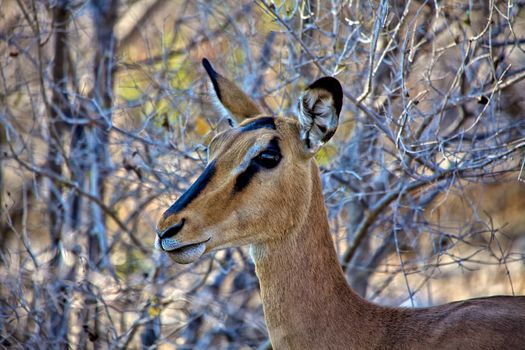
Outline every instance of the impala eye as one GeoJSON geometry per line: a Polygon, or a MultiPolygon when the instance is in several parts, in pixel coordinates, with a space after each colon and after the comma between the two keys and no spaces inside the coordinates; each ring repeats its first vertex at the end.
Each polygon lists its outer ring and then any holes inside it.
{"type": "Polygon", "coordinates": [[[275,150],[268,149],[262,152],[253,159],[254,162],[262,167],[269,169],[276,167],[279,163],[282,157],[280,153],[279,152],[275,150]]]}

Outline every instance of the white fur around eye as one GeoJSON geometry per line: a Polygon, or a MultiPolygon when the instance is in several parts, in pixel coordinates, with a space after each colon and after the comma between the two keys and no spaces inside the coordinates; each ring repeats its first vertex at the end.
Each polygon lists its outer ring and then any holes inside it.
{"type": "Polygon", "coordinates": [[[243,159],[239,165],[239,166],[234,169],[234,174],[239,174],[247,169],[250,164],[251,160],[259,153],[262,151],[265,146],[265,145],[254,144],[251,147],[246,153],[243,159]]]}

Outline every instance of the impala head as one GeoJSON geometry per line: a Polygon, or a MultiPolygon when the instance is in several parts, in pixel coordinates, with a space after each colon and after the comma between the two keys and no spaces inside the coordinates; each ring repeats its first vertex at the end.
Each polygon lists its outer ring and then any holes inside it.
{"type": "Polygon", "coordinates": [[[257,104],[232,83],[214,71],[209,62],[204,58],[203,64],[211,80],[213,97],[221,109],[225,109],[233,119],[232,128],[215,136],[208,148],[208,164],[200,176],[176,202],[164,212],[157,225],[156,246],[169,253],[170,257],[178,263],[188,263],[194,261],[207,252],[224,248],[281,239],[286,234],[303,223],[310,203],[312,168],[315,164],[313,157],[323,144],[329,140],[335,132],[342,105],[342,87],[336,79],[327,76],[317,80],[306,89],[299,101],[299,114],[297,118],[269,116],[263,113],[257,104]]]}

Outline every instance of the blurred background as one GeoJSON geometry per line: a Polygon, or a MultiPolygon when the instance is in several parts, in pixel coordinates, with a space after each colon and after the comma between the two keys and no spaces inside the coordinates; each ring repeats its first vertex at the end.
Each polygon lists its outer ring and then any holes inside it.
{"type": "Polygon", "coordinates": [[[254,267],[245,248],[211,253],[192,265],[177,265],[153,249],[156,220],[205,168],[207,145],[215,134],[228,127],[225,118],[212,107],[201,59],[206,56],[219,72],[237,83],[270,114],[292,117],[302,88],[320,76],[333,75],[343,83],[345,96],[338,132],[318,155],[330,225],[343,269],[357,293],[377,303],[399,306],[425,306],[485,295],[525,293],[525,20],[524,1],[409,1],[384,0],[318,1],[60,0],[0,0],[0,348],[159,349],[269,349],[254,267]]]}

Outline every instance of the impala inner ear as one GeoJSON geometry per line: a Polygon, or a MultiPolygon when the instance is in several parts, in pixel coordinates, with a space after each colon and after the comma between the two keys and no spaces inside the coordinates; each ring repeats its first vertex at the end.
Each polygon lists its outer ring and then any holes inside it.
{"type": "Polygon", "coordinates": [[[234,126],[239,123],[244,119],[251,118],[261,114],[261,110],[259,106],[239,88],[235,84],[216,72],[209,61],[205,57],[202,61],[202,63],[211,81],[210,94],[216,107],[221,114],[225,114],[228,118],[231,126],[234,126]]]}
{"type": "Polygon", "coordinates": [[[337,128],[339,116],[342,108],[342,103],[343,93],[341,85],[338,80],[332,77],[323,77],[316,81],[306,88],[305,92],[301,96],[299,100],[299,113],[298,117],[301,127],[301,138],[305,146],[309,153],[314,154],[333,136],[337,128]]]}

